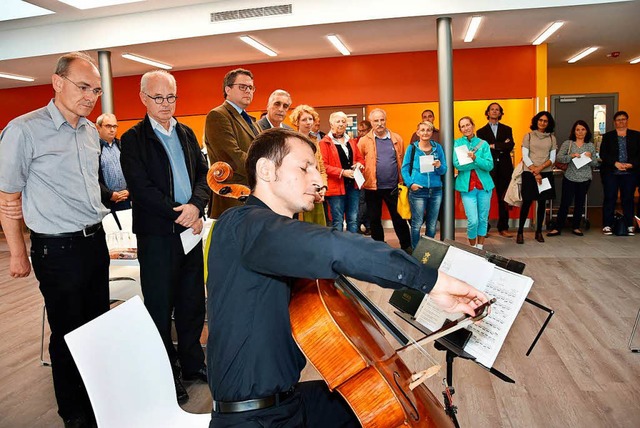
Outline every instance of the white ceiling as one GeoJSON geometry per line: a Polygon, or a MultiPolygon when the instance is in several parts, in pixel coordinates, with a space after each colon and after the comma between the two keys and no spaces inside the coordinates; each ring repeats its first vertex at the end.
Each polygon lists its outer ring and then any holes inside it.
{"type": "Polygon", "coordinates": [[[629,60],[640,56],[640,1],[606,0],[595,5],[563,6],[567,4],[590,3],[595,1],[514,1],[457,0],[453,6],[443,1],[370,0],[366,1],[319,0],[152,0],[106,8],[79,10],[54,0],[29,0],[32,4],[53,10],[55,14],[0,22],[0,72],[31,76],[37,79],[31,83],[0,79],[0,89],[47,84],[57,57],[63,52],[82,49],[97,57],[97,50],[111,50],[113,76],[139,75],[150,68],[121,58],[122,53],[129,52],[172,64],[178,70],[262,62],[340,56],[324,36],[337,33],[354,55],[431,50],[436,50],[436,18],[449,15],[453,22],[453,49],[529,45],[552,21],[561,20],[567,22],[548,42],[548,66],[577,66],[611,64],[628,64],[629,60]],[[212,12],[275,5],[293,4],[293,15],[210,24],[208,16],[212,12]],[[238,37],[242,34],[249,34],[278,52],[279,56],[272,59],[241,42],[238,37]],[[474,42],[462,43],[463,34],[472,15],[485,16],[474,42]],[[565,60],[590,46],[598,46],[600,50],[576,64],[568,65],[565,60]],[[608,58],[607,53],[620,51],[619,58],[608,58]]]}

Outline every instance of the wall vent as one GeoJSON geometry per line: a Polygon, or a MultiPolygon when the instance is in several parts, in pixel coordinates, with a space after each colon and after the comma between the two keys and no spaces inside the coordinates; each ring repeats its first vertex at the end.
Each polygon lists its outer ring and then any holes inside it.
{"type": "Polygon", "coordinates": [[[232,20],[244,19],[260,17],[264,17],[278,15],[292,14],[292,4],[287,4],[285,5],[281,5],[235,10],[211,13],[210,18],[211,22],[218,22],[232,20]]]}

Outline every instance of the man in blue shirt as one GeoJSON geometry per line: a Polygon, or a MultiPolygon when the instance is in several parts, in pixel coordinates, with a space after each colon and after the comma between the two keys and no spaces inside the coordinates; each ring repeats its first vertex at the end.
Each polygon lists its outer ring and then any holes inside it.
{"type": "Polygon", "coordinates": [[[120,163],[121,143],[116,137],[118,125],[116,115],[105,112],[96,119],[96,128],[100,137],[100,145],[101,149],[99,173],[99,177],[102,199],[104,205],[111,209],[112,213],[116,211],[123,210],[132,208],[129,199],[129,194],[120,163]]]}

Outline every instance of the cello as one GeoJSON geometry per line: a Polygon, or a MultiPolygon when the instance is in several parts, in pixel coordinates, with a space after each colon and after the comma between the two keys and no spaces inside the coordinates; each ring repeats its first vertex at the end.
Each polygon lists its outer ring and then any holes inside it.
{"type": "MultiPolygon", "coordinates": [[[[301,350],[326,382],[330,390],[339,392],[351,408],[364,428],[375,427],[387,428],[404,426],[413,427],[454,427],[453,423],[438,400],[423,383],[411,389],[412,374],[402,359],[388,341],[372,315],[362,304],[370,305],[353,284],[341,275],[336,281],[330,280],[298,280],[293,288],[292,298],[289,307],[293,336],[301,350]]],[[[400,335],[401,342],[408,341],[401,332],[391,330],[395,336],[400,335]]],[[[377,309],[369,308],[377,318],[383,315],[377,309]]],[[[392,325],[384,325],[392,329],[397,328],[392,325]]]]}

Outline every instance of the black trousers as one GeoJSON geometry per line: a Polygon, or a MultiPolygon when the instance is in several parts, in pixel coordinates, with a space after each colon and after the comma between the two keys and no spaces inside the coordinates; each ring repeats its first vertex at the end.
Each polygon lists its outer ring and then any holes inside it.
{"type": "Polygon", "coordinates": [[[323,381],[313,381],[298,383],[294,396],[285,401],[280,405],[260,410],[225,414],[213,412],[209,428],[302,428],[337,428],[360,427],[358,420],[347,404],[338,393],[331,393],[323,381]]]}
{"type": "Polygon", "coordinates": [[[574,206],[572,224],[572,229],[579,229],[581,224],[581,220],[584,213],[586,195],[590,186],[591,180],[589,180],[582,182],[574,182],[569,180],[563,176],[562,187],[561,201],[557,216],[557,229],[560,230],[564,227],[568,213],[568,210],[573,202],[574,206]]]}
{"type": "Polygon", "coordinates": [[[51,359],[54,389],[58,406],[58,413],[64,419],[83,417],[93,418],[93,412],[82,380],[64,339],[64,335],[109,310],[109,256],[104,231],[100,230],[91,237],[65,238],[31,238],[31,255],[33,268],[45,303],[51,332],[49,350],[51,359]]]}
{"type": "Polygon", "coordinates": [[[601,175],[603,184],[604,199],[603,200],[603,226],[613,227],[615,208],[619,193],[626,226],[629,227],[634,224],[633,216],[634,200],[634,193],[636,185],[636,177],[634,173],[626,174],[616,174],[608,172],[601,175]]]}
{"type": "Polygon", "coordinates": [[[495,185],[495,190],[498,201],[498,210],[499,216],[497,226],[498,231],[507,231],[509,227],[509,205],[503,200],[511,179],[511,173],[508,174],[504,171],[497,170],[495,169],[490,172],[495,185]]]}
{"type": "Polygon", "coordinates": [[[204,366],[204,355],[200,342],[200,338],[204,324],[205,312],[204,274],[202,241],[185,256],[179,235],[143,235],[137,234],[138,256],[140,264],[141,285],[144,297],[144,303],[156,325],[175,371],[178,360],[183,373],[191,374],[196,372],[204,366]],[[171,317],[173,311],[178,342],[177,353],[171,338],[171,317]]]}
{"type": "Polygon", "coordinates": [[[384,202],[390,214],[394,230],[399,240],[402,249],[411,247],[410,230],[407,221],[400,216],[397,211],[398,191],[395,187],[394,189],[365,190],[365,196],[371,229],[371,237],[377,241],[384,241],[384,230],[382,226],[382,203],[384,202]]]}

